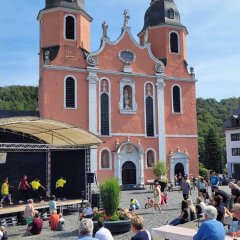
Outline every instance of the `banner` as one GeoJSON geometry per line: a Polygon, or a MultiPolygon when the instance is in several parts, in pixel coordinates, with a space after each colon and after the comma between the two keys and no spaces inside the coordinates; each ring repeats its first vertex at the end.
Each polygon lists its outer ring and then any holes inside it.
{"type": "Polygon", "coordinates": [[[0,153],[0,164],[5,164],[6,162],[7,153],[0,153]]]}

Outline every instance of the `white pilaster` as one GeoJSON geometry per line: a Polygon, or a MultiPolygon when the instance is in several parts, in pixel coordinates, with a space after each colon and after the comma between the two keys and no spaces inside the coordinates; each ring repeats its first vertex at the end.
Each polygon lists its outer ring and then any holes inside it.
{"type": "Polygon", "coordinates": [[[141,168],[140,171],[140,185],[143,186],[144,184],[144,156],[142,152],[140,155],[141,168]]]}
{"type": "Polygon", "coordinates": [[[159,160],[167,162],[166,161],[166,151],[165,132],[165,123],[164,104],[164,84],[163,75],[161,74],[156,74],[157,76],[157,84],[156,82],[157,90],[157,100],[158,118],[158,132],[159,150],[159,160]]]}
{"type": "MultiPolygon", "coordinates": [[[[88,99],[89,105],[89,131],[90,131],[95,134],[97,134],[97,85],[98,79],[97,72],[98,68],[92,67],[88,67],[88,73],[89,73],[87,78],[89,85],[89,101],[88,99]]],[[[91,149],[91,172],[94,172],[96,175],[97,177],[97,150],[95,149],[91,149]]]]}

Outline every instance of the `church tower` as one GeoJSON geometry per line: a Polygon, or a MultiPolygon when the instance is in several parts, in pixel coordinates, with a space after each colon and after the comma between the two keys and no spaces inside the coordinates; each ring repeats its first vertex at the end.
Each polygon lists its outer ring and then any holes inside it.
{"type": "Polygon", "coordinates": [[[180,19],[180,15],[176,5],[173,0],[151,0],[150,6],[147,10],[145,14],[144,21],[144,25],[142,30],[139,34],[140,40],[142,44],[144,40],[144,35],[147,30],[148,32],[148,40],[151,45],[151,49],[155,57],[160,59],[168,66],[165,74],[169,74],[168,69],[176,69],[179,74],[179,70],[183,76],[181,77],[186,77],[188,76],[186,68],[186,36],[188,33],[186,27],[181,24],[180,19]]]}
{"type": "MultiPolygon", "coordinates": [[[[81,122],[74,122],[64,116],[69,115],[70,111],[78,109],[78,101],[80,101],[77,95],[78,91],[77,87],[80,85],[77,74],[73,74],[72,68],[86,69],[86,55],[90,50],[90,26],[92,19],[85,11],[84,4],[84,0],[45,0],[45,8],[40,11],[38,17],[40,25],[40,50],[39,52],[40,58],[39,97],[39,106],[40,116],[46,118],[60,120],[80,126],[81,122]]],[[[86,83],[81,83],[81,90],[86,83]]],[[[79,77],[79,79],[84,79],[84,77],[79,77]]],[[[84,111],[83,107],[81,110],[84,111]]]]}

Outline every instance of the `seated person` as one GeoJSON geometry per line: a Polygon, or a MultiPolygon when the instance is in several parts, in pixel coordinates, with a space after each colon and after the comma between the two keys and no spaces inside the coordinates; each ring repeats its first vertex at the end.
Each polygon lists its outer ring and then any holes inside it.
{"type": "Polygon", "coordinates": [[[132,228],[131,228],[135,236],[132,237],[131,240],[150,240],[152,239],[149,231],[145,229],[144,228],[144,220],[142,216],[134,216],[131,220],[132,228]]]}
{"type": "Polygon", "coordinates": [[[88,218],[81,220],[79,226],[79,235],[80,235],[79,239],[92,240],[98,240],[97,238],[93,238],[92,236],[93,234],[93,230],[94,226],[93,225],[93,221],[90,219],[86,219],[88,218]]]}
{"type": "Polygon", "coordinates": [[[57,227],[56,231],[57,230],[58,231],[62,231],[63,230],[63,226],[65,222],[64,217],[63,219],[63,214],[61,213],[59,213],[59,221],[57,227]]]}
{"type": "Polygon", "coordinates": [[[225,239],[225,231],[223,225],[223,224],[216,220],[217,216],[217,211],[215,207],[211,206],[207,206],[205,209],[204,214],[206,221],[202,223],[196,235],[194,235],[193,240],[199,240],[208,239],[221,240],[225,239]]]}
{"type": "Polygon", "coordinates": [[[135,210],[139,209],[139,201],[138,203],[137,199],[131,199],[130,202],[130,210],[135,210]]]}
{"type": "Polygon", "coordinates": [[[223,223],[224,217],[226,216],[232,218],[232,214],[230,213],[226,207],[222,206],[222,200],[223,200],[222,196],[218,195],[219,196],[215,196],[214,199],[214,206],[217,210],[217,217],[216,219],[221,222],[223,223]]]}
{"type": "Polygon", "coordinates": [[[89,202],[88,201],[85,205],[85,208],[83,210],[82,217],[85,218],[92,218],[93,216],[93,211],[91,207],[91,203],[89,202]]]}
{"type": "Polygon", "coordinates": [[[43,226],[43,221],[40,217],[40,215],[38,211],[35,211],[33,222],[29,224],[27,228],[27,232],[26,235],[39,235],[41,233],[43,226]]]}
{"type": "Polygon", "coordinates": [[[197,214],[198,215],[199,215],[203,214],[205,209],[206,205],[203,201],[204,200],[200,197],[197,197],[196,200],[197,206],[196,204],[196,209],[198,209],[197,214]]]}
{"type": "Polygon", "coordinates": [[[174,219],[175,220],[173,220],[168,224],[170,225],[177,226],[175,225],[183,224],[189,222],[191,217],[190,212],[190,210],[188,206],[188,202],[185,200],[183,200],[182,203],[181,209],[181,213],[179,217],[174,219]]]}
{"type": "Polygon", "coordinates": [[[58,215],[56,210],[53,210],[51,215],[49,219],[49,226],[51,230],[57,230],[57,228],[59,220],[59,215],[58,215]]]}
{"type": "Polygon", "coordinates": [[[7,231],[6,231],[4,226],[0,226],[0,240],[7,240],[8,238],[8,236],[7,231]]]}

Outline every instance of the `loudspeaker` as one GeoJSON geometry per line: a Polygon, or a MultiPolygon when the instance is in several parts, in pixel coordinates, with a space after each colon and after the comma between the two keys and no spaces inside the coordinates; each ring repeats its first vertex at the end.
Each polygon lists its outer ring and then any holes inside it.
{"type": "Polygon", "coordinates": [[[94,173],[86,173],[87,175],[87,183],[94,183],[94,173]]]}

